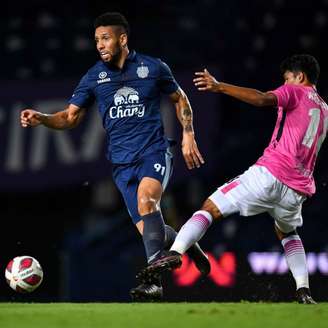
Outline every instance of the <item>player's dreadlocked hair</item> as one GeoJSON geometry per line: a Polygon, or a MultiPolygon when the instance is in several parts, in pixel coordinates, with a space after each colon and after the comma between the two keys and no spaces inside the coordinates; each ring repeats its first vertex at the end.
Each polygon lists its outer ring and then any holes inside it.
{"type": "Polygon", "coordinates": [[[287,71],[294,72],[292,73],[301,72],[305,73],[309,82],[313,84],[317,84],[320,72],[320,67],[318,62],[313,56],[306,54],[297,54],[299,55],[294,55],[285,59],[281,64],[280,68],[281,70],[282,75],[283,74],[287,71]]]}
{"type": "Polygon", "coordinates": [[[117,12],[107,12],[97,17],[94,22],[94,27],[95,29],[99,27],[100,26],[120,26],[128,36],[129,34],[129,24],[126,18],[121,14],[117,12]]]}

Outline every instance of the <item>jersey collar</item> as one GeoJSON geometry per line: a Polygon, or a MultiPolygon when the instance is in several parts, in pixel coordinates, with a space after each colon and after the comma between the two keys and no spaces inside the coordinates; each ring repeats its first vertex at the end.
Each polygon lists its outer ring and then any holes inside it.
{"type": "Polygon", "coordinates": [[[128,61],[136,61],[136,52],[137,51],[133,50],[131,51],[130,51],[126,59],[128,61]]]}
{"type": "MultiPolygon", "coordinates": [[[[137,51],[133,50],[132,51],[131,50],[125,60],[125,62],[123,66],[123,70],[127,62],[135,62],[137,59],[136,52],[137,51]]],[[[113,71],[120,71],[120,69],[119,68],[108,63],[106,63],[102,61],[102,64],[106,66],[109,69],[113,71]]]]}

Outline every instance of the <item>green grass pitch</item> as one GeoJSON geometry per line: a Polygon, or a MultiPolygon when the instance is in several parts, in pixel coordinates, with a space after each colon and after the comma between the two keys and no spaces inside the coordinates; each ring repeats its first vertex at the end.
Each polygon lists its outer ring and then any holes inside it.
{"type": "Polygon", "coordinates": [[[318,328],[328,327],[328,303],[323,303],[316,305],[300,305],[296,303],[251,303],[155,303],[149,304],[143,303],[139,304],[135,303],[39,303],[0,303],[0,328],[64,328],[69,327],[84,328],[109,328],[113,327],[124,328],[155,328],[160,327],[171,328],[198,327],[215,328],[245,327],[254,328],[307,328],[311,327],[318,328]]]}

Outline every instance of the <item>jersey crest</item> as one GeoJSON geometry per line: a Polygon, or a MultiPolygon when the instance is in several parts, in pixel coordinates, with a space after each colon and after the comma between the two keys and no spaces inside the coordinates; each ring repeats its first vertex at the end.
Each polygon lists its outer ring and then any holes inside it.
{"type": "Polygon", "coordinates": [[[149,69],[148,67],[143,65],[143,62],[137,69],[137,74],[139,78],[144,78],[148,77],[149,73],[149,69]]]}

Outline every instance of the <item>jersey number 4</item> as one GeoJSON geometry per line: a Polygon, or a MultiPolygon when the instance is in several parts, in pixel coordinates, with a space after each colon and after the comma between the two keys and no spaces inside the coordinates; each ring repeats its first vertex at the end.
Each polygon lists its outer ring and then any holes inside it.
{"type": "MultiPolygon", "coordinates": [[[[305,135],[303,139],[302,144],[308,148],[311,148],[318,131],[320,120],[320,109],[316,108],[311,108],[308,113],[310,117],[310,121],[305,135]]],[[[328,117],[326,117],[324,121],[324,126],[322,134],[320,135],[318,139],[316,152],[318,155],[318,153],[325,138],[327,133],[328,125],[328,117]]]]}

